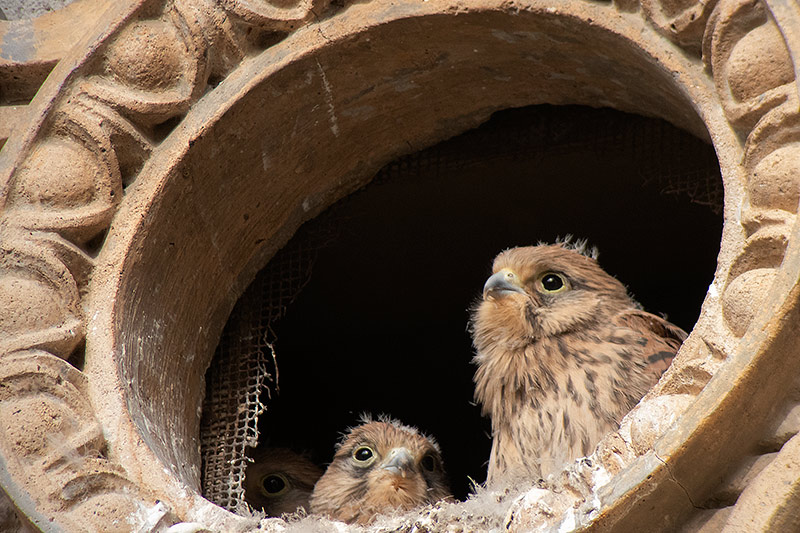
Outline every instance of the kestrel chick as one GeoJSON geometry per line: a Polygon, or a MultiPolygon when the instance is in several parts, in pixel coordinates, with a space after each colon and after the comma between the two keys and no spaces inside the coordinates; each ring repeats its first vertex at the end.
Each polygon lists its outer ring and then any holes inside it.
{"type": "Polygon", "coordinates": [[[269,516],[278,517],[285,513],[295,512],[300,508],[309,510],[309,500],[315,484],[322,474],[322,470],[305,457],[287,449],[281,448],[267,448],[258,451],[253,458],[254,462],[248,466],[245,476],[245,499],[254,509],[261,509],[269,516]]]}
{"type": "Polygon", "coordinates": [[[485,283],[482,299],[473,311],[471,328],[476,355],[475,396],[492,420],[493,442],[488,471],[489,483],[507,472],[528,477],[544,477],[577,458],[590,454],[604,435],[617,428],[622,418],[658,380],[687,336],[683,330],[661,318],[641,310],[622,284],[599,267],[595,259],[596,252],[586,255],[585,243],[561,243],[509,249],[499,254],[493,264],[493,274],[485,283]]]}
{"type": "Polygon", "coordinates": [[[311,498],[311,511],[349,523],[368,524],[378,515],[396,510],[408,510],[446,498],[450,493],[439,448],[434,440],[423,435],[415,429],[390,419],[381,418],[378,422],[365,419],[363,424],[349,431],[337,448],[332,462],[316,486],[311,498]]]}

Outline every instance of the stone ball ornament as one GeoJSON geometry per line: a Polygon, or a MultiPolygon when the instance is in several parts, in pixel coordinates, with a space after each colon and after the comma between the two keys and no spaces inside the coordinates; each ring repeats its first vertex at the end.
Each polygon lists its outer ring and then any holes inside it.
{"type": "MultiPolygon", "coordinates": [[[[714,145],[724,184],[723,226],[716,269],[697,322],[670,369],[595,452],[544,483],[512,495],[503,524],[510,531],[663,531],[717,527],[726,531],[781,531],[800,522],[797,363],[800,352],[800,244],[797,216],[800,107],[794,55],[800,54],[800,18],[795,4],[773,0],[660,1],[419,0],[77,0],[61,9],[29,20],[0,20],[0,351],[0,484],[11,527],[60,531],[284,531],[287,522],[228,512],[202,496],[199,436],[205,376],[230,310],[253,277],[304,223],[369,182],[385,163],[477,127],[498,110],[540,104],[601,106],[663,119],[714,145]],[[24,78],[27,85],[12,102],[2,91],[24,78]]],[[[394,523],[397,530],[452,531],[481,514],[466,503],[442,502],[394,523]]]]}

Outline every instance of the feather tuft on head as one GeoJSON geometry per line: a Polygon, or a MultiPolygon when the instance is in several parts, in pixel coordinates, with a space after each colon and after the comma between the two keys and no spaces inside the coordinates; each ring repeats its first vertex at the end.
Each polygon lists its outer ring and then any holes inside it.
{"type": "Polygon", "coordinates": [[[345,442],[354,430],[363,425],[375,422],[379,422],[388,424],[398,429],[423,438],[428,440],[436,451],[441,453],[441,448],[435,438],[422,432],[416,427],[404,424],[400,421],[386,414],[382,413],[375,417],[370,413],[362,412],[359,416],[357,425],[348,427],[345,431],[341,433],[338,443],[335,445],[338,450],[345,442]]]}
{"type": "MultiPolygon", "coordinates": [[[[571,234],[567,233],[562,237],[556,237],[554,244],[560,246],[565,249],[574,251],[586,257],[597,260],[599,256],[599,249],[595,246],[590,246],[587,239],[583,238],[576,238],[571,234]]],[[[540,241],[536,245],[545,245],[550,244],[540,241]]]]}

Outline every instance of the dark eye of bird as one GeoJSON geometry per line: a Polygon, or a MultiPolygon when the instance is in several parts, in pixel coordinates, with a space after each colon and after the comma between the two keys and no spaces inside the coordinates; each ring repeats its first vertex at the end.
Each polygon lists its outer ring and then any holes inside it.
{"type": "Polygon", "coordinates": [[[425,470],[430,472],[434,470],[436,465],[436,462],[434,458],[431,454],[428,454],[423,457],[421,461],[421,465],[425,470]]]}
{"type": "Polygon", "coordinates": [[[548,273],[541,279],[542,287],[547,291],[552,292],[557,291],[564,287],[565,283],[563,276],[553,273],[548,273]]]}
{"type": "Polygon", "coordinates": [[[368,460],[373,457],[373,451],[368,447],[360,447],[354,452],[353,456],[357,461],[364,462],[368,460]]]}
{"type": "Polygon", "coordinates": [[[276,495],[283,491],[286,487],[286,483],[285,479],[281,476],[272,474],[264,477],[262,481],[262,486],[265,492],[270,495],[276,495]]]}

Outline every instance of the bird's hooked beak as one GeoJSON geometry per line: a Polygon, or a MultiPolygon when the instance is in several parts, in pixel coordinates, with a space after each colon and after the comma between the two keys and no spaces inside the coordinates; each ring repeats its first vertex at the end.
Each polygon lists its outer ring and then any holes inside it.
{"type": "Polygon", "coordinates": [[[483,297],[485,298],[490,295],[494,296],[501,295],[511,292],[525,293],[519,278],[514,271],[508,268],[504,268],[499,271],[488,278],[483,289],[483,297]]]}
{"type": "Polygon", "coordinates": [[[390,472],[396,475],[400,475],[403,477],[407,477],[408,472],[413,468],[414,460],[409,450],[403,447],[391,449],[381,468],[390,472]]]}

